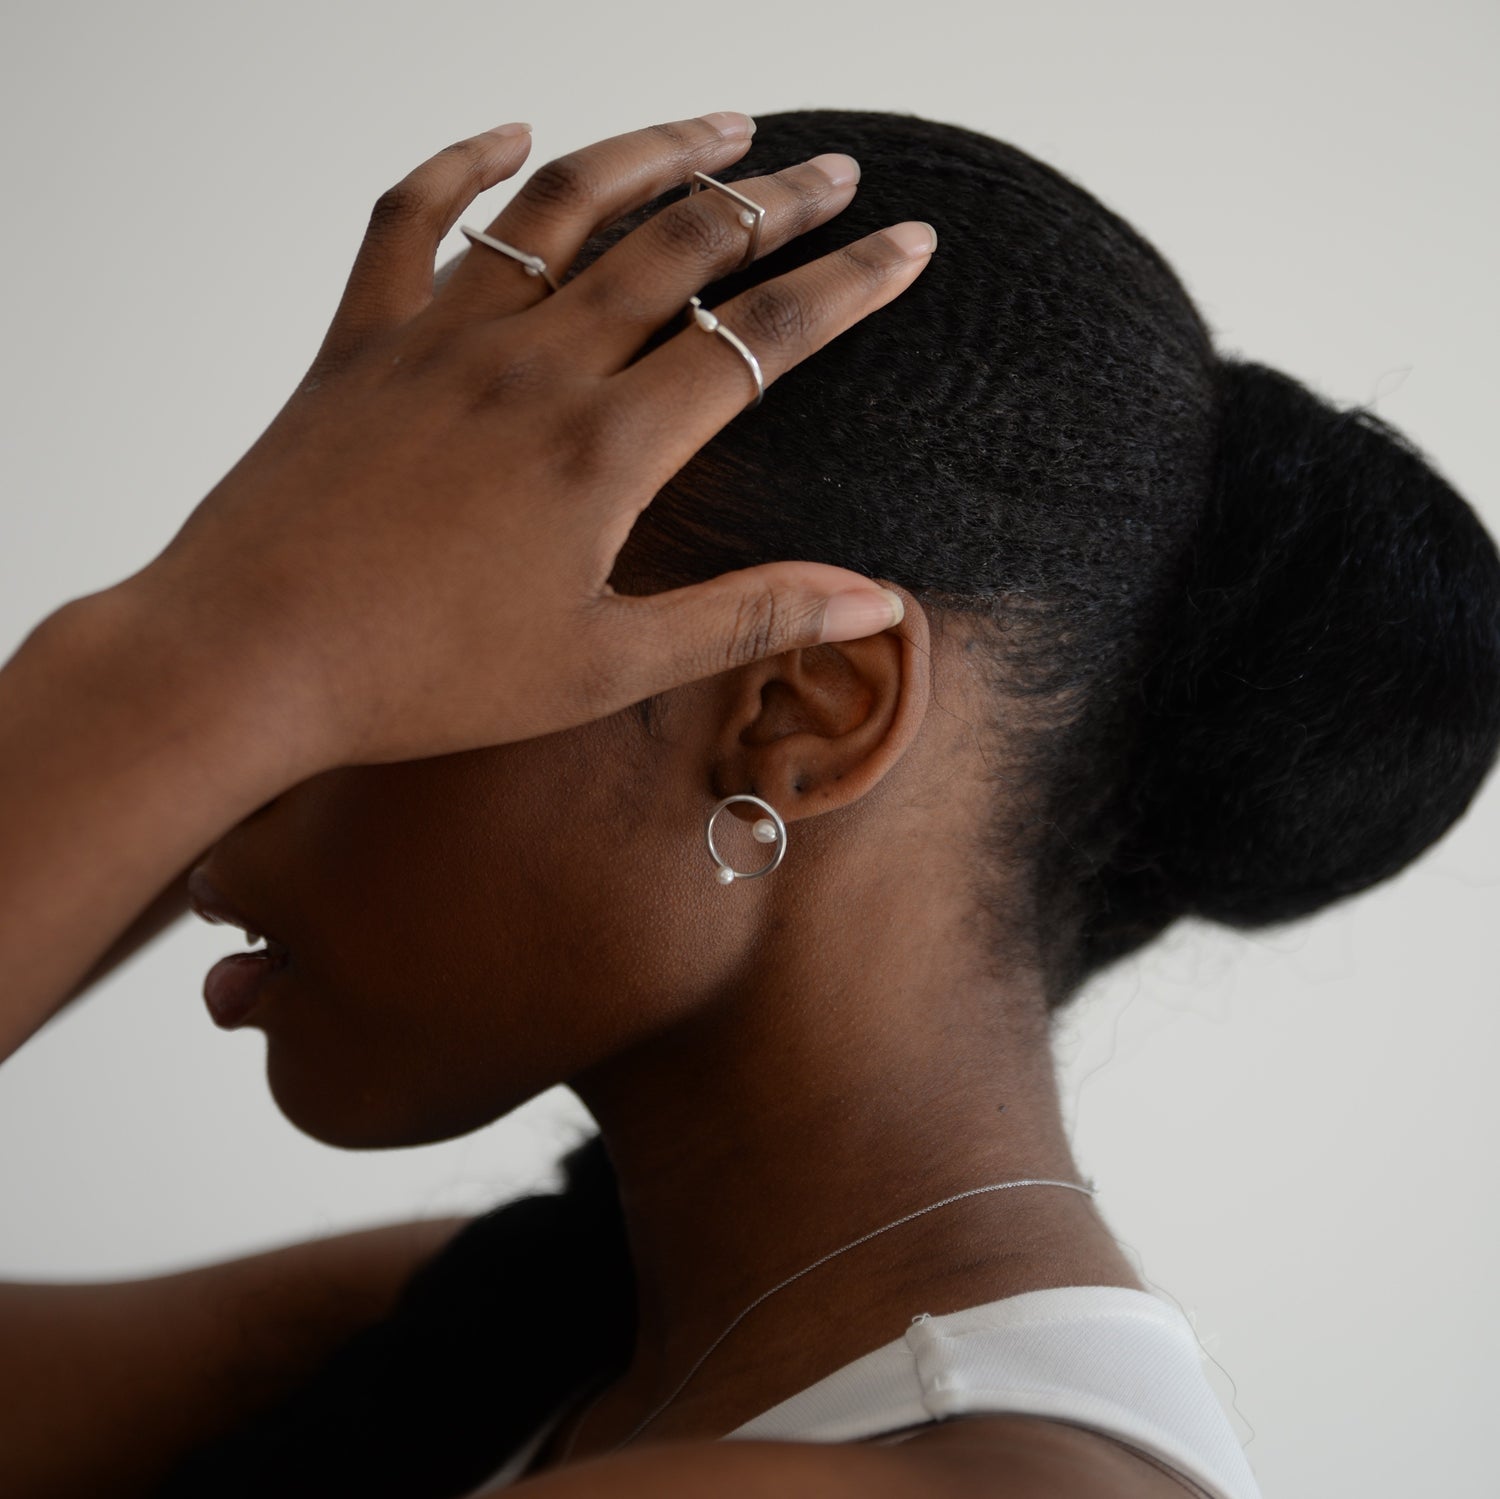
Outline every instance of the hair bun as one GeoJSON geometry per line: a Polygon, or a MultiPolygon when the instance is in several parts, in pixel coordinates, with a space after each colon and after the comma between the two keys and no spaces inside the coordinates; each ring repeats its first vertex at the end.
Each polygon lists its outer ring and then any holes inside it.
{"type": "Polygon", "coordinates": [[[1220,428],[1213,489],[1184,571],[1162,653],[1145,682],[1148,712],[1129,788],[1126,838],[1101,876],[1106,910],[1090,935],[1096,963],[1133,947],[1178,916],[1196,914],[1240,927],[1294,919],[1394,875],[1443,834],[1468,806],[1500,749],[1500,556],[1475,512],[1399,431],[1361,407],[1340,412],[1295,380],[1265,365],[1221,360],[1220,428]]]}

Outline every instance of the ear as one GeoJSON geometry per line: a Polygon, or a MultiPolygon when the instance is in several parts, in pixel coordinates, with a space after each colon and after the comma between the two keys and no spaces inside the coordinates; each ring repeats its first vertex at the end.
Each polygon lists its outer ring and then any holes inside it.
{"type": "MultiPolygon", "coordinates": [[[[719,798],[747,791],[768,801],[787,822],[851,804],[867,794],[899,760],[925,720],[931,691],[929,622],[923,608],[909,592],[882,578],[879,583],[900,594],[906,609],[901,624],[866,638],[796,649],[724,674],[712,748],[714,795],[719,798]]],[[[751,805],[739,803],[726,810],[746,821],[757,815],[751,805]]]]}

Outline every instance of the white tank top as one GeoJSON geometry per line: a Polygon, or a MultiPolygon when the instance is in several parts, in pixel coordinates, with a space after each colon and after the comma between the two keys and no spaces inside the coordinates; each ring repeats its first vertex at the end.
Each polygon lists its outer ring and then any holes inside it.
{"type": "MultiPolygon", "coordinates": [[[[904,1334],[828,1375],[720,1438],[837,1443],[884,1437],[883,1445],[916,1435],[911,1428],[969,1413],[1012,1413],[1045,1417],[1100,1432],[1134,1449],[1211,1499],[1261,1499],[1260,1491],[1221,1402],[1204,1376],[1199,1346],[1190,1324],[1178,1309],[1153,1293],[1123,1287],[1078,1286],[1032,1291],[944,1315],[915,1314],[904,1334]]],[[[521,1477],[553,1429],[572,1408],[572,1396],[470,1499],[498,1492],[521,1477]]]]}

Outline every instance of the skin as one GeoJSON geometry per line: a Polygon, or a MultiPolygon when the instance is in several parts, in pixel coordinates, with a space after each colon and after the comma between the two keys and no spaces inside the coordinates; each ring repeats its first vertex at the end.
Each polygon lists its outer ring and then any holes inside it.
{"type": "MultiPolygon", "coordinates": [[[[559,1082],[571,1085],[598,1119],[618,1172],[640,1288],[640,1341],[631,1365],[546,1456],[537,1492],[763,1492],[1000,1493],[1152,1494],[1179,1487],[1105,1438],[1003,1416],[966,1419],[886,1450],[716,1442],[727,1431],[900,1332],[911,1318],[1068,1283],[1140,1286],[1089,1198],[1057,1187],[984,1194],[918,1219],[826,1264],[756,1308],[630,1452],[602,1455],[659,1404],[746,1302],[833,1248],[950,1193],[1027,1175],[1079,1180],[1059,1115],[1038,978],[1020,949],[996,968],[972,886],[999,783],[992,720],[959,624],[930,618],[908,593],[900,623],[870,581],[831,566],[780,562],[650,598],[618,595],[607,581],[635,514],[746,399],[744,364],[694,329],[631,362],[642,340],[741,254],[744,233],[708,193],[666,208],[551,297],[497,253],[472,254],[434,283],[433,249],[475,193],[516,171],[526,151],[513,132],[457,143],[382,196],[333,325],[308,377],[263,436],[142,573],[57,611],[0,672],[0,833],[26,856],[0,868],[0,1053],[12,1049],[171,912],[173,880],[207,846],[200,876],[292,953],[249,1020],[266,1035],[269,1087],[287,1117],[316,1138],[355,1149],[420,1144],[476,1129],[559,1082]],[[790,828],[786,861],[767,879],[717,884],[701,838],[713,802],[741,790],[769,799],[790,828]],[[661,731],[646,734],[630,704],[662,694],[661,731]],[[852,589],[857,615],[838,618],[832,602],[852,589]]],[[[603,142],[540,170],[487,229],[564,267],[603,223],[745,150],[744,127],[692,120],[603,142]]],[[[768,381],[907,286],[931,253],[929,236],[872,235],[718,308],[759,351],[768,381]]],[[[855,175],[835,160],[741,183],[768,207],[762,250],[839,211],[855,175]]],[[[765,856],[726,816],[720,846],[740,868],[765,856]]],[[[371,1308],[393,1285],[383,1271],[365,1281],[371,1308]]],[[[171,1453],[138,1453],[140,1473],[171,1453]]]]}
{"type": "MultiPolygon", "coordinates": [[[[958,631],[938,636],[909,594],[904,625],[879,636],[788,653],[666,694],[660,730],[648,735],[633,711],[537,740],[419,762],[332,770],[288,790],[227,834],[210,852],[204,872],[292,955],[249,1021],[266,1034],[269,1081],[279,1107],[303,1130],[341,1147],[393,1146],[443,1138],[483,1125],[559,1082],[573,1087],[599,1122],[619,1176],[639,1285],[640,1344],[633,1364],[588,1413],[571,1446],[573,1459],[607,1450],[665,1398],[718,1333],[760,1292],[850,1239],[958,1190],[1026,1176],[1081,1180],[1062,1127],[1037,982],[1023,960],[995,973],[969,885],[982,815],[996,791],[983,777],[987,704],[958,631]],[[747,789],[769,801],[788,824],[788,855],[771,876],[720,887],[703,843],[704,820],[718,798],[747,789]]],[[[1028,1188],[968,1198],[879,1237],[781,1290],[738,1327],[651,1428],[652,1437],[717,1437],[895,1335],[917,1311],[941,1313],[1031,1289],[1072,1284],[1140,1285],[1089,1198],[1061,1188],[1028,1188]]],[[[743,869],[766,861],[739,823],[720,845],[743,869]]]]}
{"type": "Polygon", "coordinates": [[[99,1283],[0,1283],[0,1493],[19,1499],[68,1499],[79,1494],[150,1495],[175,1454],[232,1428],[254,1410],[287,1395],[310,1376],[330,1350],[361,1328],[389,1313],[406,1278],[468,1220],[449,1218],[359,1230],[164,1275],[99,1283]]]}

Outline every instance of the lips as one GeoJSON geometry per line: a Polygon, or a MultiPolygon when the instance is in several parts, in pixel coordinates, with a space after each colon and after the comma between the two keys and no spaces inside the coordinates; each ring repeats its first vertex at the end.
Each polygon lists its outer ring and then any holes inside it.
{"type": "Polygon", "coordinates": [[[264,935],[265,947],[229,955],[215,964],[205,977],[203,996],[214,1022],[225,1030],[240,1027],[250,1018],[265,987],[273,975],[286,968],[290,955],[285,945],[263,931],[262,922],[216,887],[200,864],[188,873],[187,890],[189,905],[196,915],[212,924],[227,924],[243,928],[252,945],[264,935]]]}
{"type": "Polygon", "coordinates": [[[219,890],[207,875],[205,866],[199,864],[189,874],[186,887],[189,905],[195,914],[211,924],[227,924],[242,928],[253,945],[260,937],[265,937],[267,953],[284,954],[288,951],[285,944],[266,932],[263,923],[219,890]]]}

